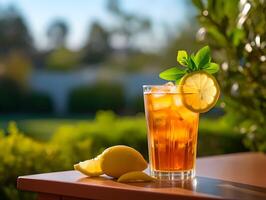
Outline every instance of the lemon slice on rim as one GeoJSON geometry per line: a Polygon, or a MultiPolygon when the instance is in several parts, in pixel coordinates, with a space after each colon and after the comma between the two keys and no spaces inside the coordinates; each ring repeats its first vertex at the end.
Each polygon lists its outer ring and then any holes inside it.
{"type": "Polygon", "coordinates": [[[86,175],[91,177],[96,176],[102,175],[103,173],[102,169],[101,168],[101,159],[97,157],[96,158],[84,161],[74,165],[74,169],[81,172],[82,173],[86,175]]]}
{"type": "Polygon", "coordinates": [[[202,113],[209,111],[210,109],[214,107],[219,97],[220,93],[219,85],[214,77],[208,73],[203,71],[197,71],[188,74],[183,77],[180,83],[181,87],[180,86],[180,91],[182,95],[182,101],[185,107],[186,107],[193,112],[202,113]]]}

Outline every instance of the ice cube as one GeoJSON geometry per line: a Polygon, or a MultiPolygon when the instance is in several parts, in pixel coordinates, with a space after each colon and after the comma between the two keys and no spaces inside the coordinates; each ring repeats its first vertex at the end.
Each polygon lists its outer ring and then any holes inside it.
{"type": "Polygon", "coordinates": [[[164,85],[169,86],[175,86],[173,82],[168,82],[164,85]]]}
{"type": "Polygon", "coordinates": [[[159,98],[165,96],[165,94],[161,93],[156,94],[156,93],[152,95],[154,98],[159,98]]]}
{"type": "Polygon", "coordinates": [[[154,111],[164,109],[170,108],[172,103],[172,99],[170,95],[164,94],[159,94],[161,95],[155,94],[153,94],[152,97],[152,107],[154,111]]]}
{"type": "Polygon", "coordinates": [[[182,119],[190,123],[194,123],[198,118],[198,116],[199,114],[194,112],[190,110],[184,106],[179,106],[181,107],[178,107],[179,114],[181,115],[182,119]]]}
{"type": "Polygon", "coordinates": [[[189,138],[189,129],[185,126],[181,126],[179,127],[175,130],[176,134],[175,132],[176,135],[175,136],[177,141],[181,142],[179,143],[184,143],[188,142],[189,138]]]}
{"type": "Polygon", "coordinates": [[[182,106],[182,104],[181,95],[179,94],[175,94],[177,95],[173,95],[173,99],[174,105],[178,107],[181,106],[182,106]]]}
{"type": "Polygon", "coordinates": [[[178,110],[177,107],[174,106],[173,105],[169,111],[169,116],[170,120],[183,120],[183,119],[178,110]]]}
{"type": "Polygon", "coordinates": [[[178,87],[180,86],[176,85],[172,84],[174,85],[169,86],[170,90],[170,93],[176,94],[179,93],[179,88],[178,87]]]}
{"type": "Polygon", "coordinates": [[[166,93],[167,93],[171,92],[171,88],[175,86],[174,85],[172,82],[169,82],[165,84],[160,86],[155,86],[151,89],[151,93],[161,94],[166,93]]]}
{"type": "Polygon", "coordinates": [[[167,115],[168,115],[166,111],[164,110],[159,110],[161,111],[157,111],[153,112],[152,117],[152,121],[153,119],[154,124],[157,128],[162,127],[162,128],[166,126],[167,122],[167,115]]]}

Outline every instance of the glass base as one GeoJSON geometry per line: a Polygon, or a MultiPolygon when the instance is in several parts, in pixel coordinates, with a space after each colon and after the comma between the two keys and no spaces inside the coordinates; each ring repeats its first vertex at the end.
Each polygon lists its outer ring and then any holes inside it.
{"type": "Polygon", "coordinates": [[[193,168],[192,170],[182,171],[177,171],[171,172],[161,171],[151,170],[151,176],[153,176],[158,179],[161,180],[180,181],[178,180],[189,180],[194,178],[195,176],[195,171],[193,168]]]}

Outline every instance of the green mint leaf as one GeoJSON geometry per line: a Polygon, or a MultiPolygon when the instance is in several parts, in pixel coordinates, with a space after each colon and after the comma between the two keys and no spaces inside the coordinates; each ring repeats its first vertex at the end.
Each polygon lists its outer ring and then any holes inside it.
{"type": "Polygon", "coordinates": [[[192,53],[192,55],[188,57],[188,64],[189,72],[196,71],[197,69],[197,65],[196,65],[194,56],[192,53]]]}
{"type": "Polygon", "coordinates": [[[206,46],[202,48],[196,53],[195,58],[195,62],[197,66],[197,69],[201,69],[211,61],[210,50],[209,46],[206,46]]]}
{"type": "Polygon", "coordinates": [[[184,70],[178,69],[177,67],[173,67],[164,71],[159,74],[159,77],[165,80],[171,81],[175,81],[178,80],[183,77],[186,73],[186,71],[184,70]]]}
{"type": "Polygon", "coordinates": [[[180,80],[181,82],[182,77],[175,81],[176,84],[179,84],[180,80]]]}
{"type": "Polygon", "coordinates": [[[210,64],[209,62],[209,64],[205,66],[203,70],[211,74],[215,73],[219,71],[219,65],[216,63],[211,62],[210,64]]]}
{"type": "Polygon", "coordinates": [[[160,73],[159,77],[165,80],[170,81],[175,81],[177,85],[178,84],[182,77],[186,74],[191,73],[197,71],[203,70],[211,74],[215,73],[219,71],[219,65],[213,62],[211,62],[211,55],[209,46],[206,46],[202,48],[195,54],[188,55],[186,51],[182,50],[178,52],[177,56],[177,60],[181,65],[187,67],[185,68],[178,68],[178,66],[168,69],[160,73]]]}
{"type": "Polygon", "coordinates": [[[180,65],[185,66],[187,66],[188,62],[187,64],[187,60],[188,56],[186,51],[182,50],[180,50],[179,52],[178,50],[177,57],[177,62],[181,63],[180,64],[180,65]]]}

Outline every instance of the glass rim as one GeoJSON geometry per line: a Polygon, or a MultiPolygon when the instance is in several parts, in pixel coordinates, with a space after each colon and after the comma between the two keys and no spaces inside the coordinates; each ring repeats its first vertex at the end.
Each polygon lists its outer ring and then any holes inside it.
{"type": "Polygon", "coordinates": [[[146,85],[142,85],[142,87],[173,87],[180,86],[180,84],[176,85],[169,85],[161,84],[163,85],[153,84],[155,85],[149,84],[144,84],[146,85]]]}
{"type": "MultiPolygon", "coordinates": [[[[181,84],[168,85],[164,84],[158,85],[160,84],[145,84],[141,86],[144,87],[169,87],[182,86],[181,84]]],[[[190,86],[185,86],[188,87],[190,86]]]]}
{"type": "MultiPolygon", "coordinates": [[[[154,92],[150,91],[145,91],[145,89],[156,87],[158,88],[173,87],[171,88],[182,86],[181,84],[173,85],[167,85],[163,84],[161,85],[142,85],[144,94],[156,93],[157,94],[164,94],[166,93],[171,94],[169,93],[174,94],[195,94],[198,92],[188,92],[172,91],[158,91],[154,92]]],[[[186,86],[186,88],[190,88],[193,89],[193,87],[186,86]]]]}

